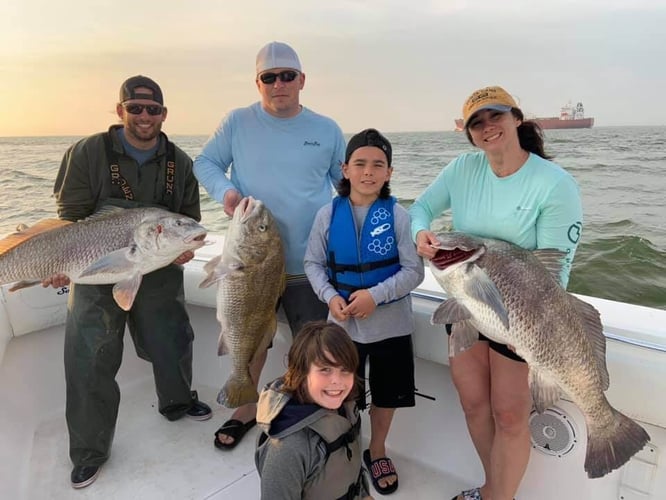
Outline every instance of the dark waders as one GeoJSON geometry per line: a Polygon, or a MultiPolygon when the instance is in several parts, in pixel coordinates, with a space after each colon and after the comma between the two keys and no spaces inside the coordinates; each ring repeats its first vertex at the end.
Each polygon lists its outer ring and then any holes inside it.
{"type": "Polygon", "coordinates": [[[108,459],[118,413],[120,393],[115,377],[122,361],[124,326],[128,325],[138,356],[152,363],[160,413],[174,420],[184,415],[191,406],[192,352],[193,333],[184,304],[183,271],[179,266],[171,265],[144,276],[142,283],[131,311],[126,312],[118,307],[112,297],[112,285],[76,285],[71,287],[65,337],[65,373],[67,390],[66,415],[70,439],[70,456],[74,465],[100,465],[108,459]]]}

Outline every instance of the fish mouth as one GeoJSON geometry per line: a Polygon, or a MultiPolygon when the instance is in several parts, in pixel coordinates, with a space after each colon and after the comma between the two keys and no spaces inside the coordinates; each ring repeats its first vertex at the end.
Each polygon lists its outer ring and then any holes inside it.
{"type": "Polygon", "coordinates": [[[466,261],[473,257],[479,250],[463,250],[458,248],[448,249],[439,248],[434,256],[431,260],[431,262],[437,269],[441,270],[458,263],[466,261]]]}
{"type": "Polygon", "coordinates": [[[204,231],[197,234],[185,238],[184,243],[189,244],[195,242],[200,243],[199,247],[205,244],[205,239],[207,235],[207,231],[204,231]]]}
{"type": "Polygon", "coordinates": [[[248,220],[254,211],[257,205],[258,201],[251,196],[248,196],[241,199],[234,212],[234,217],[238,217],[242,223],[248,220]]]}

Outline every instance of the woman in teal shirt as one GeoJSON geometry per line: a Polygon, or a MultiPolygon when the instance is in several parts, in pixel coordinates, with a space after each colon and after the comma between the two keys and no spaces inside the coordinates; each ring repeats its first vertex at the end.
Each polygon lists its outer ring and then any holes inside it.
{"type": "MultiPolygon", "coordinates": [[[[556,248],[567,254],[560,279],[562,286],[566,287],[573,258],[582,231],[582,207],[578,185],[571,175],[550,160],[544,151],[543,135],[537,123],[525,119],[513,98],[501,87],[487,87],[473,92],[463,105],[464,130],[470,142],[482,151],[462,154],[449,163],[410,208],[411,230],[419,255],[429,259],[435,256],[438,239],[430,229],[431,221],[446,210],[451,210],[453,229],[482,237],[506,240],[527,249],[556,248]]],[[[528,368],[526,363],[506,346],[480,336],[481,341],[468,350],[450,359],[451,374],[459,394],[469,431],[485,472],[485,485],[458,494],[453,500],[477,500],[484,498],[511,500],[517,491],[527,466],[530,450],[530,435],[528,423],[532,402],[527,380],[528,368]]]]}

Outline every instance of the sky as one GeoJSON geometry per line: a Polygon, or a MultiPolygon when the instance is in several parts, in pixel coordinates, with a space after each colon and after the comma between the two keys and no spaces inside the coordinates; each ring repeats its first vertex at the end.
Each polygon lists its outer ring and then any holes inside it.
{"type": "Polygon", "coordinates": [[[0,6],[0,136],[85,135],[101,131],[117,121],[115,110],[120,85],[129,75],[144,74],[160,83],[169,113],[163,129],[169,134],[211,134],[228,111],[258,101],[254,70],[256,52],[273,39],[288,43],[298,52],[306,79],[300,103],[336,120],[346,134],[372,126],[386,132],[452,130],[465,98],[477,88],[498,84],[511,93],[527,116],[554,116],[567,101],[584,103],[586,115],[595,118],[595,126],[666,125],[666,3],[662,0],[339,0],[291,0],[271,1],[245,0],[9,0],[0,6]]]}

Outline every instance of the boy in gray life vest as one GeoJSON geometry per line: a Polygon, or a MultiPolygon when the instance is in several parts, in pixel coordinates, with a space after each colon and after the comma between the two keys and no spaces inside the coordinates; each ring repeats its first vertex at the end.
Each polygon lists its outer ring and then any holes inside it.
{"type": "Polygon", "coordinates": [[[296,336],[289,351],[285,375],[268,384],[261,394],[257,407],[257,422],[262,431],[258,439],[254,460],[261,480],[261,500],[332,500],[372,500],[368,493],[368,486],[361,461],[360,427],[361,421],[356,401],[360,384],[356,374],[358,359],[356,348],[344,329],[331,322],[318,321],[307,323],[296,336]]]}
{"type": "MultiPolygon", "coordinates": [[[[329,308],[329,319],[341,325],[348,333],[356,345],[359,355],[358,375],[365,380],[366,359],[369,363],[370,411],[371,435],[368,449],[364,451],[363,460],[370,473],[375,489],[382,494],[392,493],[398,488],[398,476],[393,463],[387,456],[385,444],[396,408],[414,406],[414,365],[412,341],[414,326],[410,293],[424,278],[423,260],[418,256],[410,234],[410,220],[407,212],[390,194],[389,182],[393,170],[391,143],[376,129],[367,129],[352,137],[347,145],[345,162],[342,168],[344,177],[337,186],[339,196],[317,213],[310,235],[304,263],[305,271],[314,291],[329,308]]],[[[365,390],[359,398],[359,406],[365,409],[365,390]]]]}

